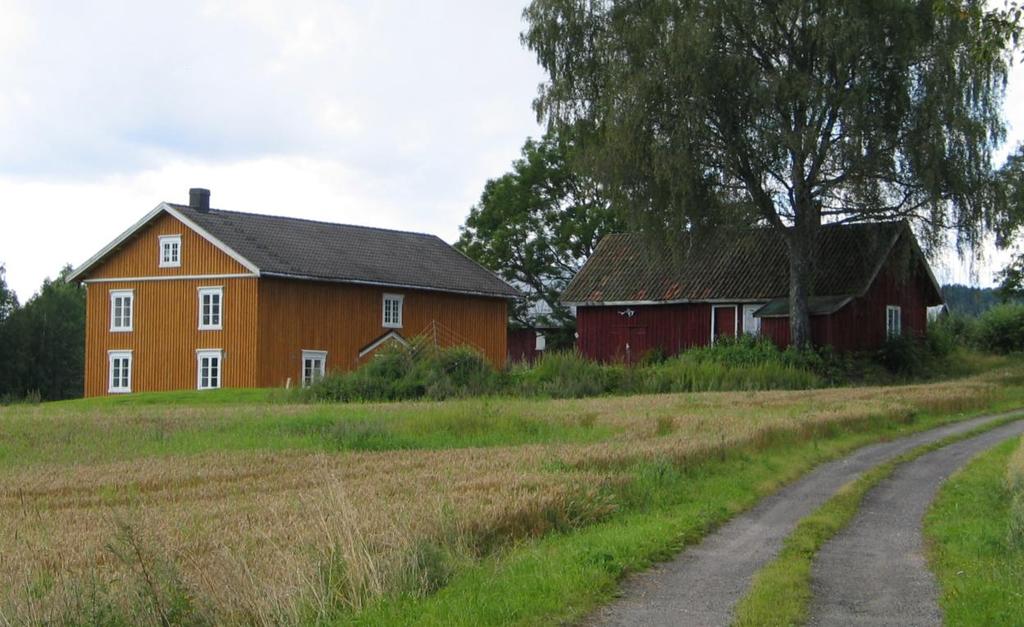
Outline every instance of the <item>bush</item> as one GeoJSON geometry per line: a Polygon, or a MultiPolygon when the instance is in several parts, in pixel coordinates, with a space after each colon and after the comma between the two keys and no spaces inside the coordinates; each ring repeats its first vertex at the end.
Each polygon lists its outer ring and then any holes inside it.
{"type": "Polygon", "coordinates": [[[327,401],[389,401],[428,398],[438,400],[453,397],[495,393],[501,386],[500,376],[478,352],[468,347],[437,348],[421,340],[406,346],[394,346],[381,351],[363,367],[348,373],[331,373],[299,394],[308,400],[327,401]]]}
{"type": "Polygon", "coordinates": [[[886,369],[895,374],[911,376],[922,373],[927,357],[924,346],[918,339],[908,334],[889,337],[882,346],[878,353],[877,359],[886,369]]]}
{"type": "Polygon", "coordinates": [[[1016,304],[1003,304],[990,309],[980,316],[978,320],[976,337],[979,347],[985,350],[1001,354],[1024,351],[1024,305],[1016,304]]]}
{"type": "Polygon", "coordinates": [[[529,395],[537,395],[555,398],[576,398],[607,394],[619,389],[624,379],[625,367],[616,365],[603,365],[585,358],[577,351],[569,352],[546,352],[530,367],[517,368],[512,374],[518,392],[529,395]]]}
{"type": "Polygon", "coordinates": [[[946,354],[953,351],[945,349],[960,347],[970,347],[977,344],[978,320],[972,316],[952,313],[941,317],[928,325],[928,336],[934,352],[940,353],[946,350],[946,354]]]}

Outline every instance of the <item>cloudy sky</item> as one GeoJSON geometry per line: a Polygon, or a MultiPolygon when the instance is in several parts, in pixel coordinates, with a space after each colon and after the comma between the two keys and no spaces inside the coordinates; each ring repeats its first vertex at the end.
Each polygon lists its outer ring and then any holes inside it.
{"type": "MultiPolygon", "coordinates": [[[[8,282],[24,301],[66,262],[77,266],[162,200],[185,202],[188,187],[209,187],[214,207],[432,232],[451,242],[486,180],[505,172],[527,136],[540,133],[530,105],[543,74],[518,39],[524,0],[441,0],[425,3],[402,0],[178,0],[174,2],[112,1],[0,0],[0,262],[6,265],[8,282]]],[[[1017,67],[1007,102],[1015,142],[1024,135],[1024,73],[1017,67]]],[[[969,279],[963,267],[951,262],[938,269],[941,278],[969,279]]],[[[990,273],[982,268],[976,279],[987,284],[990,273]]]]}

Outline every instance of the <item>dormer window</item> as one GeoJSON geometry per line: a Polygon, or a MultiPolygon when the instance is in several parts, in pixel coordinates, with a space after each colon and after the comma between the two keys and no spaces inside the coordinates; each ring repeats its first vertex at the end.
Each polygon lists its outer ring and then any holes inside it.
{"type": "Polygon", "coordinates": [[[174,267],[180,267],[181,263],[181,235],[167,235],[159,237],[160,259],[159,267],[163,268],[174,267]]]}
{"type": "Polygon", "coordinates": [[[393,294],[383,294],[383,326],[386,328],[401,328],[403,325],[403,306],[404,296],[393,294]]]}

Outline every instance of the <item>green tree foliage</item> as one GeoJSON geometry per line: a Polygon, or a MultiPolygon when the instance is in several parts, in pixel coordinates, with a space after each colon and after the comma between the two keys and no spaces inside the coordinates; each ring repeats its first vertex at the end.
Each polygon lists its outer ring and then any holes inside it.
{"type": "MultiPolygon", "coordinates": [[[[1024,146],[1020,146],[1016,153],[1010,155],[997,176],[997,184],[993,186],[993,195],[998,208],[994,213],[996,220],[997,243],[1003,247],[1007,247],[1017,240],[1024,222],[1024,146]]],[[[1024,299],[1024,255],[1018,255],[998,275],[1000,293],[1006,299],[1024,299]]]]}
{"type": "Polygon", "coordinates": [[[18,300],[16,294],[7,286],[6,279],[6,269],[4,264],[0,264],[0,323],[1,325],[18,306],[18,300]]]}
{"type": "Polygon", "coordinates": [[[600,238],[606,233],[620,231],[624,228],[594,181],[577,173],[566,158],[572,149],[555,136],[549,134],[540,140],[527,139],[522,151],[522,158],[514,162],[511,172],[487,182],[479,203],[471,209],[456,246],[467,255],[520,288],[527,295],[513,310],[513,320],[524,326],[535,324],[573,327],[571,313],[559,301],[560,294],[593,251],[600,238]],[[527,311],[537,302],[547,303],[552,312],[546,319],[528,320],[527,311]]]}
{"type": "Polygon", "coordinates": [[[24,306],[13,308],[8,316],[0,321],[0,398],[20,398],[36,392],[45,400],[54,400],[81,396],[83,390],[84,366],[85,292],[80,286],[67,283],[66,279],[72,268],[66,265],[56,280],[46,279],[39,292],[27,301],[24,306]]]}
{"type": "Polygon", "coordinates": [[[789,249],[791,328],[796,345],[809,341],[808,299],[815,260],[814,242],[823,222],[916,218],[928,242],[937,243],[945,228],[956,228],[960,245],[976,245],[983,234],[991,203],[992,153],[1005,136],[1001,108],[1008,65],[1018,32],[1019,8],[989,9],[985,0],[783,0],[765,3],[743,0],[533,0],[524,12],[528,27],[522,38],[549,74],[536,102],[537,113],[580,147],[585,166],[609,191],[612,199],[639,227],[679,243],[683,234],[730,224],[760,222],[783,233],[789,249]]]}
{"type": "MultiPolygon", "coordinates": [[[[942,292],[946,305],[951,313],[973,316],[977,317],[989,309],[1007,300],[1002,292],[995,288],[986,288],[974,287],[958,284],[942,285],[942,292]]],[[[1016,298],[1010,298],[1009,301],[1020,301],[1016,298]]]]}

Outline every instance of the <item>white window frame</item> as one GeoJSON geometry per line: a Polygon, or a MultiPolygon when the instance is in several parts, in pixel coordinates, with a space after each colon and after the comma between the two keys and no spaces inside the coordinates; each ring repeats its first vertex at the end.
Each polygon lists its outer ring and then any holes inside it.
{"type": "Polygon", "coordinates": [[[182,255],[182,239],[181,235],[164,235],[159,237],[159,268],[167,268],[180,267],[182,255]],[[167,258],[167,247],[171,245],[176,246],[177,258],[173,260],[167,258]]]}
{"type": "Polygon", "coordinates": [[[734,333],[733,337],[737,338],[739,334],[739,319],[740,313],[738,305],[733,304],[729,305],[724,304],[722,305],[712,305],[711,325],[710,334],[710,344],[714,344],[715,340],[715,328],[717,317],[717,311],[720,309],[733,309],[734,315],[734,333]]]}
{"type": "Polygon", "coordinates": [[[398,294],[394,294],[384,293],[382,300],[382,326],[386,328],[399,329],[403,327],[404,311],[404,295],[398,294]],[[388,321],[388,301],[397,301],[397,321],[388,321]]]}
{"type": "Polygon", "coordinates": [[[223,387],[223,364],[224,362],[222,349],[196,349],[196,361],[197,389],[202,390],[219,389],[223,387]],[[203,359],[217,359],[217,370],[216,385],[210,385],[210,377],[208,372],[206,384],[204,386],[202,366],[203,359]]]}
{"type": "Polygon", "coordinates": [[[134,327],[134,290],[130,289],[118,289],[109,291],[110,297],[110,332],[132,332],[134,327]],[[117,325],[118,319],[116,315],[116,304],[118,299],[127,299],[127,325],[123,324],[125,320],[124,310],[125,306],[122,302],[121,325],[117,325]]]}
{"type": "Polygon", "coordinates": [[[223,330],[224,305],[223,286],[203,286],[197,288],[198,296],[198,330],[223,330]],[[204,325],[204,296],[217,296],[216,323],[212,322],[213,315],[212,302],[211,303],[211,323],[204,325]]]}
{"type": "MultiPolygon", "coordinates": [[[[115,394],[123,394],[130,393],[132,389],[132,377],[133,359],[131,350],[110,350],[108,353],[108,393],[115,394]],[[115,360],[127,360],[126,373],[122,373],[122,378],[115,379],[115,360]]],[[[126,367],[122,363],[122,368],[126,367]]]]}
{"type": "Polygon", "coordinates": [[[300,366],[300,375],[299,379],[303,387],[307,387],[326,375],[328,352],[319,350],[302,350],[302,358],[300,366]],[[306,362],[311,360],[315,361],[319,359],[320,365],[319,370],[314,370],[308,379],[306,375],[306,362]]]}
{"type": "Polygon", "coordinates": [[[900,306],[888,305],[886,308],[886,337],[891,338],[900,336],[902,333],[902,311],[900,306]],[[892,324],[895,319],[895,325],[892,324]]]}

